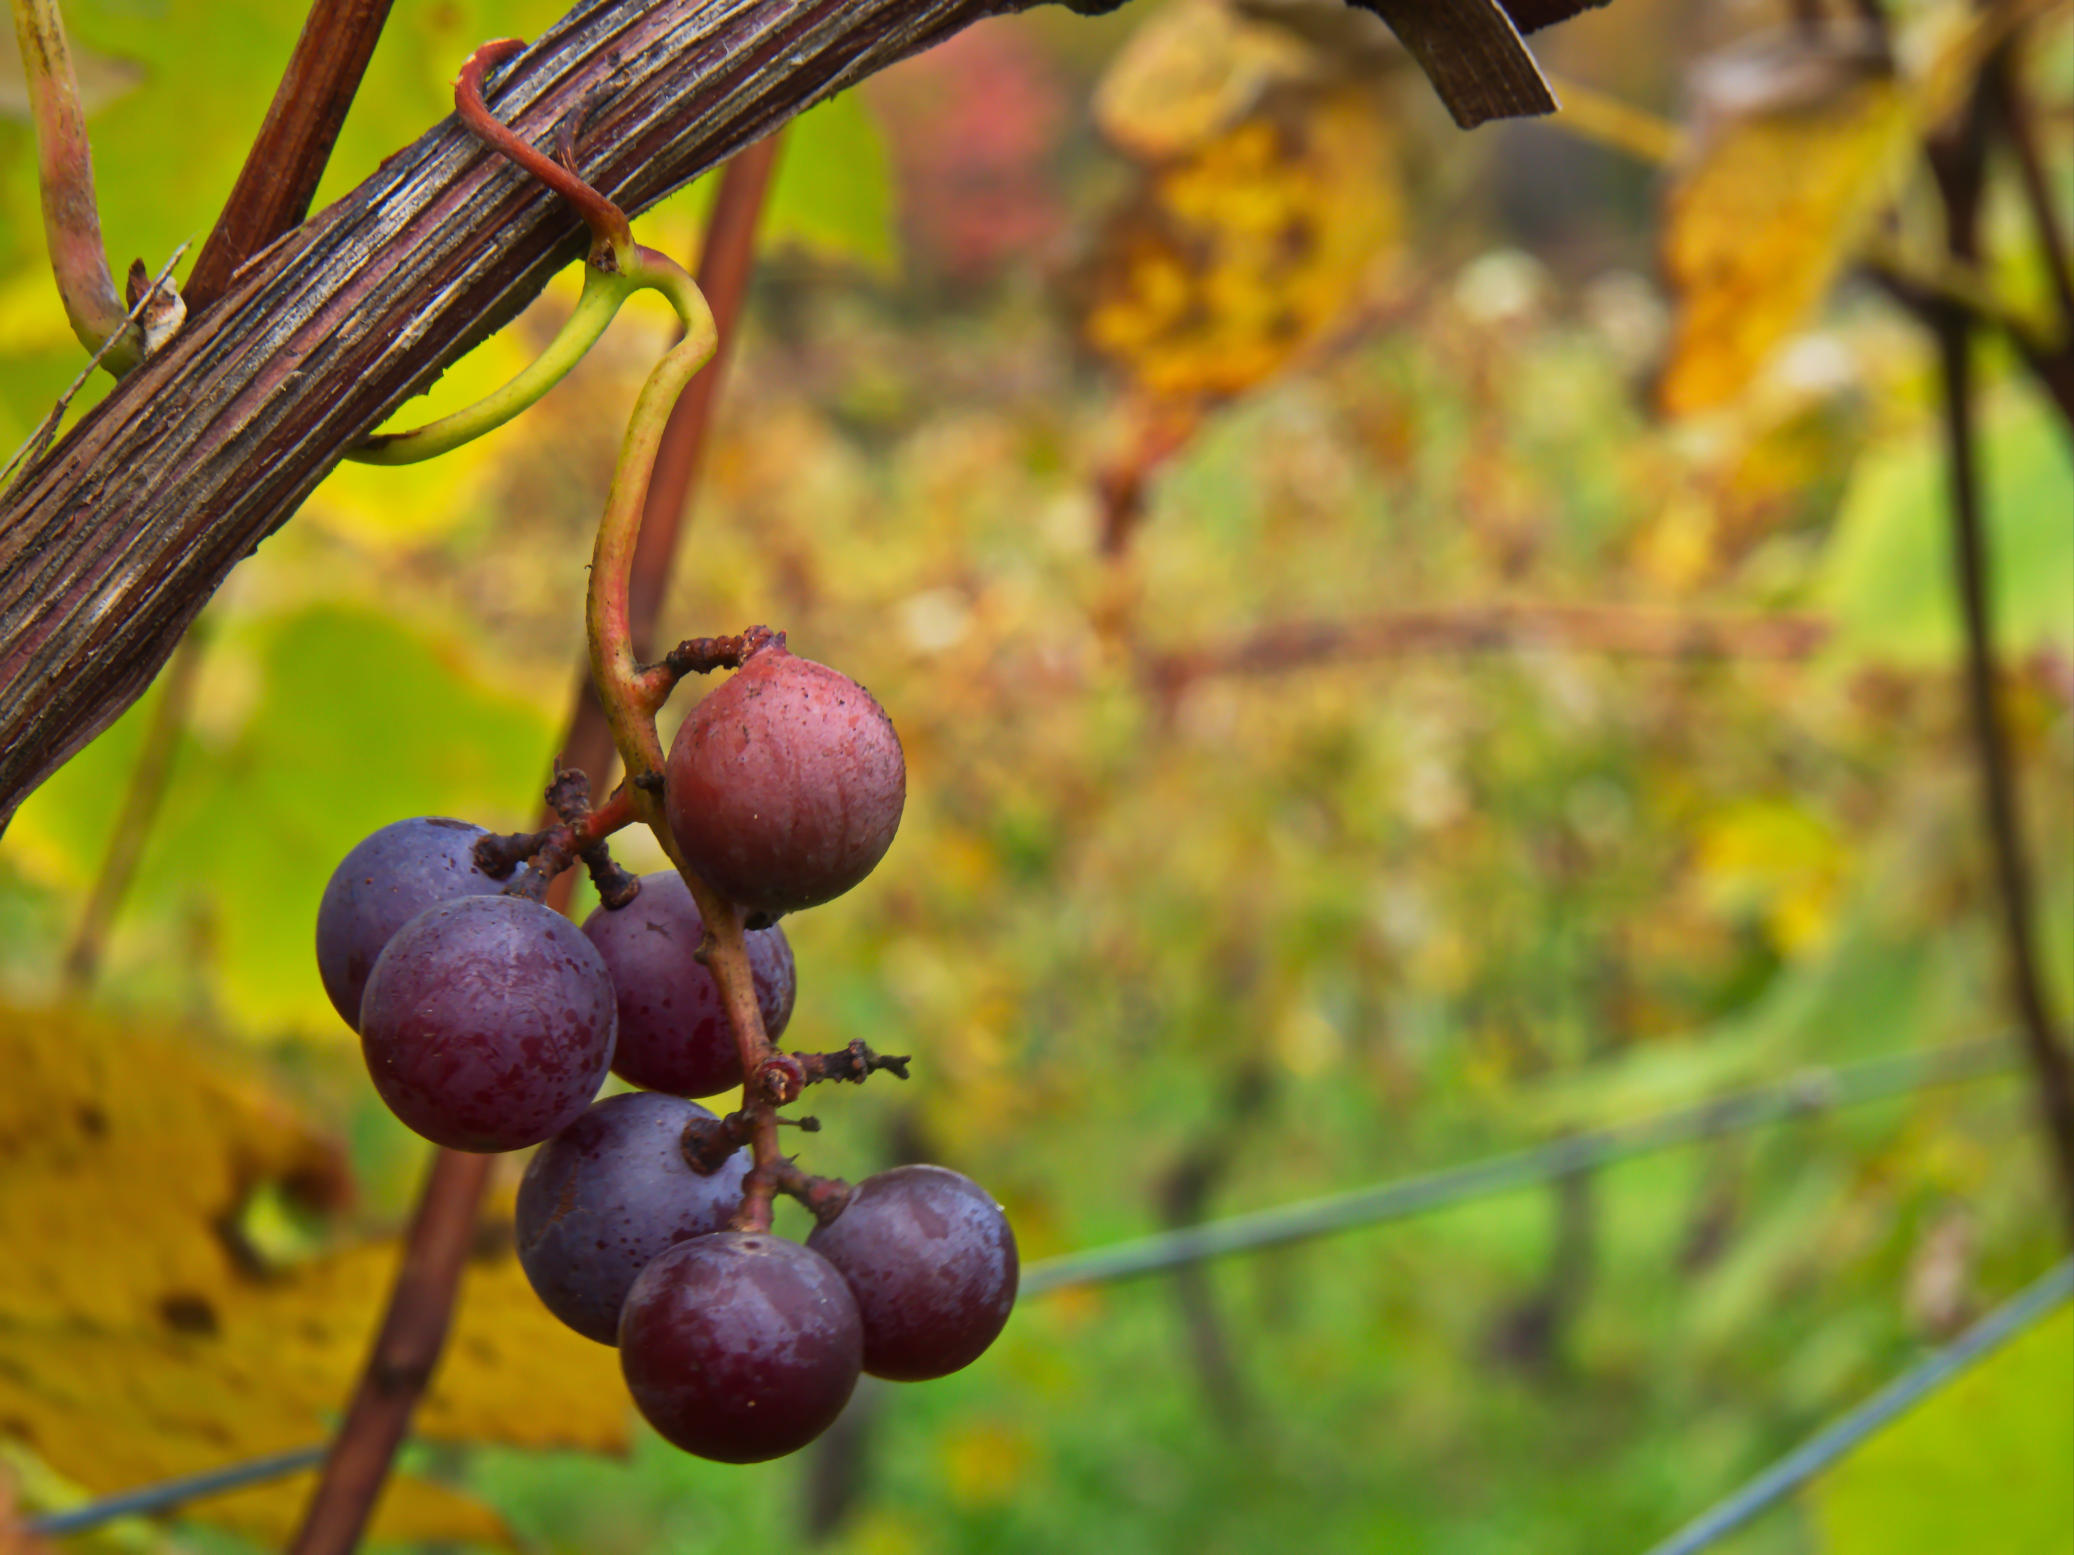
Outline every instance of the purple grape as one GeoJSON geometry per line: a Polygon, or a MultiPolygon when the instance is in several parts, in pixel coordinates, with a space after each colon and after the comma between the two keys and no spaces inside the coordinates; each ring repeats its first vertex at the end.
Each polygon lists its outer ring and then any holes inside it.
{"type": "Polygon", "coordinates": [[[687,1122],[714,1116],[691,1100],[645,1092],[613,1096],[596,1103],[533,1154],[520,1184],[515,1210],[518,1257],[535,1292],[553,1314],[580,1334],[608,1345],[616,1342],[621,1305],[641,1270],[668,1246],[724,1229],[738,1204],[751,1156],[738,1150],[715,1173],[701,1174],[688,1165],[680,1143],[687,1122]]]}
{"type": "Polygon", "coordinates": [[[999,1206],[972,1180],[940,1166],[910,1164],[864,1179],[837,1218],[812,1232],[806,1244],[840,1270],[858,1304],[864,1334],[864,1370],[884,1379],[911,1381],[939,1377],[962,1368],[984,1352],[1004,1326],[1015,1300],[1020,1268],[1014,1236],[999,1206]]]}
{"type": "Polygon", "coordinates": [[[402,925],[430,906],[465,896],[493,894],[501,884],[475,868],[471,852],[475,840],[485,835],[483,828],[457,820],[432,817],[397,821],[379,829],[354,846],[338,866],[323,892],[317,917],[316,942],[319,971],[327,995],[346,1022],[357,1030],[366,981],[387,942],[402,925]]]}
{"type": "Polygon", "coordinates": [[[373,968],[362,1002],[362,1046],[373,1083],[393,1112],[411,1129],[451,1149],[500,1152],[538,1143],[575,1121],[595,1094],[609,1068],[617,1019],[610,976],[589,941],[571,921],[526,898],[498,895],[467,897],[426,909],[396,933],[373,968]]]}
{"type": "Polygon", "coordinates": [[[677,1244],[654,1259],[637,1278],[622,1310],[618,1335],[622,1370],[637,1407],[660,1434],[685,1451],[717,1461],[747,1463],[783,1456],[809,1443],[832,1423],[848,1400],[859,1374],[861,1339],[857,1307],[841,1275],[822,1258],[798,1244],[767,1233],[722,1232],[677,1244]]]}
{"type": "Polygon", "coordinates": [[[667,808],[670,826],[694,869],[734,902],[772,916],[826,902],[862,881],[890,846],[903,811],[906,781],[903,751],[886,711],[863,687],[833,669],[793,655],[776,642],[752,652],[736,675],[694,707],[674,738],[667,762],[667,808]]]}
{"type": "MultiPolygon", "coordinates": [[[[631,1084],[679,1096],[710,1096],[740,1085],[743,1078],[738,1049],[713,974],[694,956],[704,937],[704,922],[681,875],[668,871],[642,877],[640,894],[623,910],[597,909],[583,926],[611,973],[618,998],[619,1028],[613,1070],[631,1084]]],[[[795,957],[781,928],[748,931],[745,937],[759,1007],[767,1034],[775,1043],[789,1021],[796,993],[795,957]]]]}

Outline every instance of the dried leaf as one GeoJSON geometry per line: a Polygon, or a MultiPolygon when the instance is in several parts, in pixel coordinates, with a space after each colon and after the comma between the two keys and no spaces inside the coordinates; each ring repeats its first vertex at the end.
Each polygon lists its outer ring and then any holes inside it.
{"type": "MultiPolygon", "coordinates": [[[[12,1082],[0,1099],[0,1273],[0,1435],[19,1440],[64,1475],[96,1495],[322,1440],[347,1393],[380,1313],[398,1251],[394,1244],[365,1245],[277,1273],[257,1268],[229,1230],[248,1194],[269,1182],[309,1200],[336,1204],[345,1189],[335,1149],[252,1082],[225,1073],[193,1042],[168,1033],[116,1028],[76,1012],[0,1010],[0,1066],[12,1082]]],[[[566,1332],[537,1305],[508,1252],[472,1265],[450,1348],[417,1424],[432,1439],[615,1450],[624,1446],[629,1414],[610,1351],[566,1332]]],[[[387,1496],[377,1525],[383,1536],[504,1541],[499,1521],[481,1505],[436,1486],[399,1482],[387,1496]]],[[[288,1482],[203,1504],[195,1514],[276,1539],[294,1524],[303,1487],[288,1482]]]]}
{"type": "Polygon", "coordinates": [[[1389,130],[1375,95],[1360,87],[1343,87],[1321,95],[1282,95],[1186,157],[1149,175],[1137,199],[1112,218],[1080,280],[1082,338],[1151,397],[1175,401],[1212,400],[1243,393],[1347,326],[1371,294],[1378,265],[1389,253],[1400,224],[1399,198],[1389,130]]]}
{"type": "Polygon", "coordinates": [[[1192,152],[1257,108],[1270,88],[1304,79],[1318,71],[1314,54],[1296,35],[1282,27],[1246,19],[1221,0],[1176,0],[1136,31],[1109,66],[1095,92],[1092,109],[1097,128],[1122,151],[1145,161],[1162,161],[1192,152]]]}
{"type": "Polygon", "coordinates": [[[1505,6],[1491,0],[1351,0],[1382,16],[1420,65],[1459,126],[1467,129],[1496,118],[1554,113],[1557,103],[1505,6]]]}
{"type": "Polygon", "coordinates": [[[1683,415],[1715,408],[1734,398],[1817,306],[1890,196],[1914,146],[1916,121],[1909,94],[1870,53],[1849,47],[1770,40],[1719,59],[1704,75],[1698,131],[1667,195],[1663,262],[1678,303],[1673,346],[1658,391],[1666,414],[1683,415]]]}

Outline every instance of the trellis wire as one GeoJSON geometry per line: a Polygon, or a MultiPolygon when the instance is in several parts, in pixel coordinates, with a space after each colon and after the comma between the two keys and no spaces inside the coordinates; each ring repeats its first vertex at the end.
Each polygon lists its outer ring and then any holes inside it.
{"type": "MultiPolygon", "coordinates": [[[[1019,1294],[1024,1298],[1069,1287],[1117,1282],[1241,1252],[1260,1250],[1419,1215],[1467,1201],[1571,1176],[1633,1157],[1765,1124],[2008,1072],[2016,1066],[2006,1041],[1993,1040],[1806,1071],[1794,1079],[1637,1122],[1595,1130],[1482,1161],[1282,1207],[1149,1236],[1097,1250],[1039,1261],[1023,1271],[1019,1294]]],[[[163,1512],[192,1501],[293,1475],[322,1461],[322,1445],[295,1449],[144,1487],[27,1520],[23,1531],[46,1538],[80,1532],[117,1518],[163,1512]]]]}
{"type": "Polygon", "coordinates": [[[1933,1353],[1667,1540],[1653,1547],[1647,1555],[1694,1555],[1740,1527],[1852,1451],[1874,1433],[2074,1295],[2074,1257],[2058,1265],[1946,1347],[1933,1353]]]}
{"type": "Polygon", "coordinates": [[[79,1533],[120,1518],[162,1512],[190,1501],[222,1494],[287,1476],[319,1464],[327,1449],[321,1444],[262,1456],[214,1470],[176,1478],[96,1500],[68,1510],[41,1515],[24,1522],[25,1533],[48,1538],[79,1533]]]}
{"type": "Polygon", "coordinates": [[[2004,1072],[2016,1067],[2006,1042],[1985,1042],[1807,1072],[1788,1081],[1638,1122],[1581,1133],[1518,1152],[1284,1207],[1209,1222],[1034,1264],[1022,1275],[1021,1292],[1027,1296],[1068,1286],[1120,1281],[1243,1251],[1254,1251],[1422,1214],[1458,1203],[1589,1171],[1623,1159],[1830,1108],[1869,1102],[1932,1086],[2004,1072]]]}

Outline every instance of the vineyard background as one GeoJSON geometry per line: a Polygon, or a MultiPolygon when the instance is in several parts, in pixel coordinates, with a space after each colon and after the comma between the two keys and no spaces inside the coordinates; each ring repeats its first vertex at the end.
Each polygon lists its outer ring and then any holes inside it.
{"type": "MultiPolygon", "coordinates": [[[[1551,122],[1456,132],[1415,73],[1177,2],[995,21],[811,114],[787,134],[749,314],[663,621],[674,634],[770,623],[870,684],[902,730],[912,787],[901,837],[866,888],[789,924],[802,978],[792,1044],[913,1051],[917,1081],[818,1098],[817,1171],[937,1158],[999,1194],[1031,1260],[1444,1165],[1830,1065],[1999,1036],[2010,1027],[1955,661],[1933,359],[1921,330],[1857,269],[1904,176],[1961,5],[1898,6],[1919,95],[1866,93],[1853,78],[1725,120],[1694,64],[1781,17],[1770,5],[1618,0],[1536,45],[1580,106],[1551,122]],[[1679,263],[1728,244],[1776,284],[1730,316],[1679,263]],[[1678,173],[1650,163],[1684,122],[1678,173]]],[[[1410,1549],[1449,1555],[1642,1549],[2051,1263],[2058,1219],[2021,1077],[2001,1076],[1794,1120],[1416,1220],[1133,1284],[1032,1296],[984,1362],[933,1388],[867,1387],[844,1427],[802,1458],[743,1470],[682,1459],[633,1426],[610,1357],[530,1310],[498,1223],[485,1230],[455,1344],[384,1522],[390,1540],[626,1554],[822,1544],[833,1551],[1410,1549]]],[[[582,369],[516,426],[419,471],[344,468],[234,576],[197,631],[165,798],[93,974],[64,969],[164,684],[22,806],[0,847],[0,1483],[35,1508],[321,1439],[363,1349],[423,1154],[374,1099],[308,950],[316,893],[352,841],[403,814],[527,824],[576,673],[583,561],[628,401],[668,322],[638,303],[582,369]]],[[[2062,1552],[2074,1536],[2074,1321],[2063,1311],[1725,1550],[2062,1552]]],[[[156,264],[214,214],[292,41],[296,17],[215,0],[72,4],[111,242],[156,264]]],[[[2067,427],[1998,344],[1979,401],[2008,695],[2053,1009],[2074,1009],[2074,482],[2067,427]]],[[[40,252],[30,137],[0,57],[0,446],[23,440],[79,365],[40,252]]],[[[555,6],[399,3],[326,183],[335,193],[445,110],[450,71],[480,36],[538,31],[555,6]]],[[[168,1534],[134,1523],[80,1547],[234,1552],[277,1545],[302,1493],[293,1481],[206,1503],[168,1534]]],[[[570,276],[435,390],[434,414],[507,377],[573,302],[570,276]]],[[[2051,286],[2013,190],[1996,186],[1990,283],[2015,311],[2048,316],[2051,286]]],[[[2074,95],[2064,8],[2028,36],[2024,79],[2040,123],[2064,131],[2074,95]]],[[[635,224],[654,247],[695,251],[697,190],[635,224]]]]}

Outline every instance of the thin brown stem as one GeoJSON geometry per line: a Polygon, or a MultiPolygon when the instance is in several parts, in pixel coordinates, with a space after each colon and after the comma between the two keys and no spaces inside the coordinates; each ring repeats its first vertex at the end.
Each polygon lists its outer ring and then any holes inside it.
{"type": "MultiPolygon", "coordinates": [[[[782,634],[772,634],[768,628],[754,627],[741,634],[686,639],[657,662],[639,668],[633,683],[634,692],[653,710],[660,709],[680,679],[693,674],[706,675],[723,668],[739,668],[749,654],[775,639],[782,645],[782,634]]],[[[630,595],[628,610],[630,629],[634,624],[636,607],[630,595]]]]}
{"type": "Polygon", "coordinates": [[[2070,1235],[2074,1238],[2074,1069],[2048,1011],[2037,953],[2017,787],[1997,699],[1989,584],[1991,561],[1980,510],[1970,333],[1964,317],[1953,316],[1938,328],[1938,346],[1943,377],[1956,579],[1965,619],[1965,684],[1986,828],[1990,844],[2010,994],[2036,1087],[2037,1106],[2055,1159],[2057,1181],[2070,1235]]]}
{"type": "Polygon", "coordinates": [[[190,275],[185,294],[191,310],[198,310],[221,295],[242,263],[303,221],[388,15],[393,0],[314,0],[279,86],[225,206],[190,275]]]}
{"type": "Polygon", "coordinates": [[[1272,624],[1220,642],[1150,654],[1145,673],[1154,685],[1173,692],[1204,676],[1279,674],[1317,663],[1392,657],[1417,653],[1514,652],[1541,648],[1653,658],[1796,661],[1810,656],[1828,636],[1828,623],[1810,616],[1720,616],[1618,606],[1533,602],[1503,602],[1397,610],[1337,621],[1291,621],[1272,624]]]}
{"type": "Polygon", "coordinates": [[[592,848],[639,820],[632,798],[623,785],[602,805],[592,809],[587,801],[588,775],[565,767],[557,772],[557,786],[571,777],[583,781],[586,798],[572,817],[550,799],[547,806],[550,824],[532,832],[488,835],[477,841],[472,852],[477,867],[494,878],[506,879],[519,864],[546,857],[540,867],[543,874],[558,875],[592,848]]]}
{"type": "Polygon", "coordinates": [[[889,1072],[902,1081],[908,1078],[909,1055],[879,1054],[858,1038],[844,1049],[832,1052],[788,1055],[800,1065],[802,1085],[828,1081],[844,1081],[861,1084],[874,1072],[889,1072]]]}
{"type": "Polygon", "coordinates": [[[493,1157],[441,1149],[431,1162],[382,1324],[288,1555],[350,1555],[357,1547],[413,1413],[440,1357],[471,1245],[473,1225],[493,1157]]]}
{"type": "MultiPolygon", "coordinates": [[[[2051,1018],[2038,963],[2018,790],[1998,700],[1991,594],[1992,563],[1982,512],[1970,314],[1960,308],[1941,306],[1930,310],[1942,377],[1955,578],[1965,626],[1965,687],[1999,911],[2009,988],[2070,1238],[2074,1236],[2074,1067],[2051,1018]]],[[[1970,266],[1980,263],[1980,209],[1984,193],[1990,84],[2004,62],[1991,58],[1959,123],[1932,147],[1931,163],[1945,205],[1947,250],[1956,262],[1970,266]]]]}
{"type": "Polygon", "coordinates": [[[68,989],[78,994],[89,990],[95,978],[110,929],[130,888],[170,780],[174,755],[191,711],[198,669],[205,649],[207,630],[200,620],[189,631],[162,675],[160,697],[153,709],[105,853],[67,951],[63,972],[68,989]]]}
{"type": "Polygon", "coordinates": [[[69,323],[82,345],[98,352],[110,372],[120,378],[145,356],[143,335],[128,318],[129,309],[113,281],[100,228],[90,146],[66,36],[56,0],[13,0],[15,29],[35,128],[43,223],[53,273],[69,323]]]}

